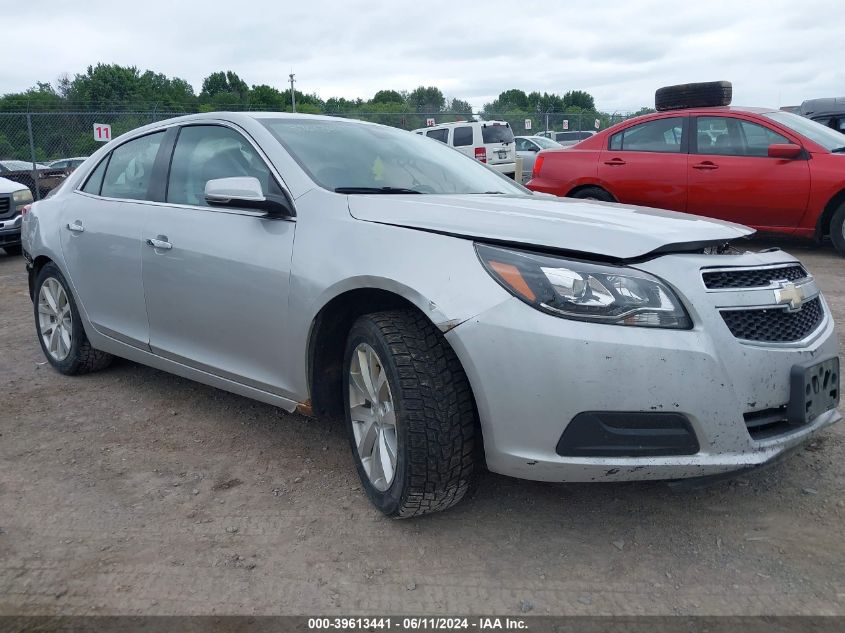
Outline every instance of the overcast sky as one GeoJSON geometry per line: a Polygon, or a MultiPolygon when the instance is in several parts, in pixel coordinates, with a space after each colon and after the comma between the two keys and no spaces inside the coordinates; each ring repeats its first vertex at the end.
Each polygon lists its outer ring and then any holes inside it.
{"type": "Polygon", "coordinates": [[[5,64],[0,75],[0,93],[21,91],[39,80],[53,82],[62,73],[73,75],[98,62],[137,66],[188,80],[198,93],[203,78],[214,71],[232,69],[251,85],[265,83],[283,89],[291,68],[296,73],[298,90],[326,97],[369,98],[379,89],[411,90],[419,85],[437,85],[449,97],[465,98],[477,109],[507,88],[556,92],[578,89],[592,93],[600,110],[614,112],[652,105],[655,88],[670,84],[725,79],[734,82],[734,104],[769,106],[795,105],[808,98],[845,95],[845,39],[837,2],[809,0],[670,2],[655,0],[552,2],[548,1],[416,2],[369,0],[252,1],[208,0],[201,2],[149,0],[130,4],[96,0],[52,0],[48,2],[4,2],[0,12],[4,29],[5,64]]]}

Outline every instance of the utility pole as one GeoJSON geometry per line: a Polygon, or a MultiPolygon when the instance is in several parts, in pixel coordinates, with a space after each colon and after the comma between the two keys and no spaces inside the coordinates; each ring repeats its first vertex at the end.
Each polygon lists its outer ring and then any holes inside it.
{"type": "Polygon", "coordinates": [[[295,92],[294,86],[295,78],[294,80],[295,74],[290,72],[289,77],[291,88],[291,90],[292,112],[296,113],[295,92]]]}

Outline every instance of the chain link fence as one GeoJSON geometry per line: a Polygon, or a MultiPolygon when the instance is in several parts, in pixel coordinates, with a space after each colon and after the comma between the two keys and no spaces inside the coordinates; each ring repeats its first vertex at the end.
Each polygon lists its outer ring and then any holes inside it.
{"type": "MultiPolygon", "coordinates": [[[[96,138],[100,126],[99,136],[105,141],[102,126],[109,126],[112,138],[144,125],[182,115],[186,112],[150,111],[114,111],[0,112],[0,176],[22,183],[29,187],[37,199],[43,198],[80,162],[67,160],[87,157],[102,144],[96,138]]],[[[628,118],[630,114],[587,112],[583,113],[539,113],[529,116],[522,114],[485,114],[485,120],[507,120],[516,135],[539,133],[543,131],[584,130],[597,131],[628,118]]],[[[407,130],[412,130],[439,123],[474,120],[473,113],[357,112],[331,112],[325,114],[374,122],[407,130]]]]}

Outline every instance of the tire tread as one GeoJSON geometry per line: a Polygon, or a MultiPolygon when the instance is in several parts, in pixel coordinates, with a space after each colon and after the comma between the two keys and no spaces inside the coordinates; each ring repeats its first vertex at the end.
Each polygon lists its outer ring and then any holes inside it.
{"type": "Polygon", "coordinates": [[[381,332],[390,350],[399,375],[404,421],[408,426],[408,443],[409,473],[408,484],[394,517],[407,518],[448,509],[463,498],[470,486],[475,458],[476,415],[474,401],[468,380],[456,355],[439,330],[424,316],[411,311],[397,310],[366,315],[381,332]]]}

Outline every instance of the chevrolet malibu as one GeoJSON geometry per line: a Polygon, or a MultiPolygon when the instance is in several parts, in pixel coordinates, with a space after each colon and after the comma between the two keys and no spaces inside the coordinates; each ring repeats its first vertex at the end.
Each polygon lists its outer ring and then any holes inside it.
{"type": "Polygon", "coordinates": [[[409,517],[448,508],[464,497],[480,459],[494,472],[543,481],[605,481],[671,479],[721,474],[767,463],[839,419],[839,363],[831,313],[811,274],[784,251],[745,252],[736,245],[753,230],[739,225],[667,211],[538,196],[443,144],[401,130],[334,118],[266,113],[215,113],[182,117],[141,128],[107,144],[75,171],[55,195],[34,205],[24,217],[23,232],[37,336],[48,362],[62,374],[78,374],[102,369],[117,355],[293,411],[344,419],[358,474],[371,501],[388,516],[409,517]]]}

